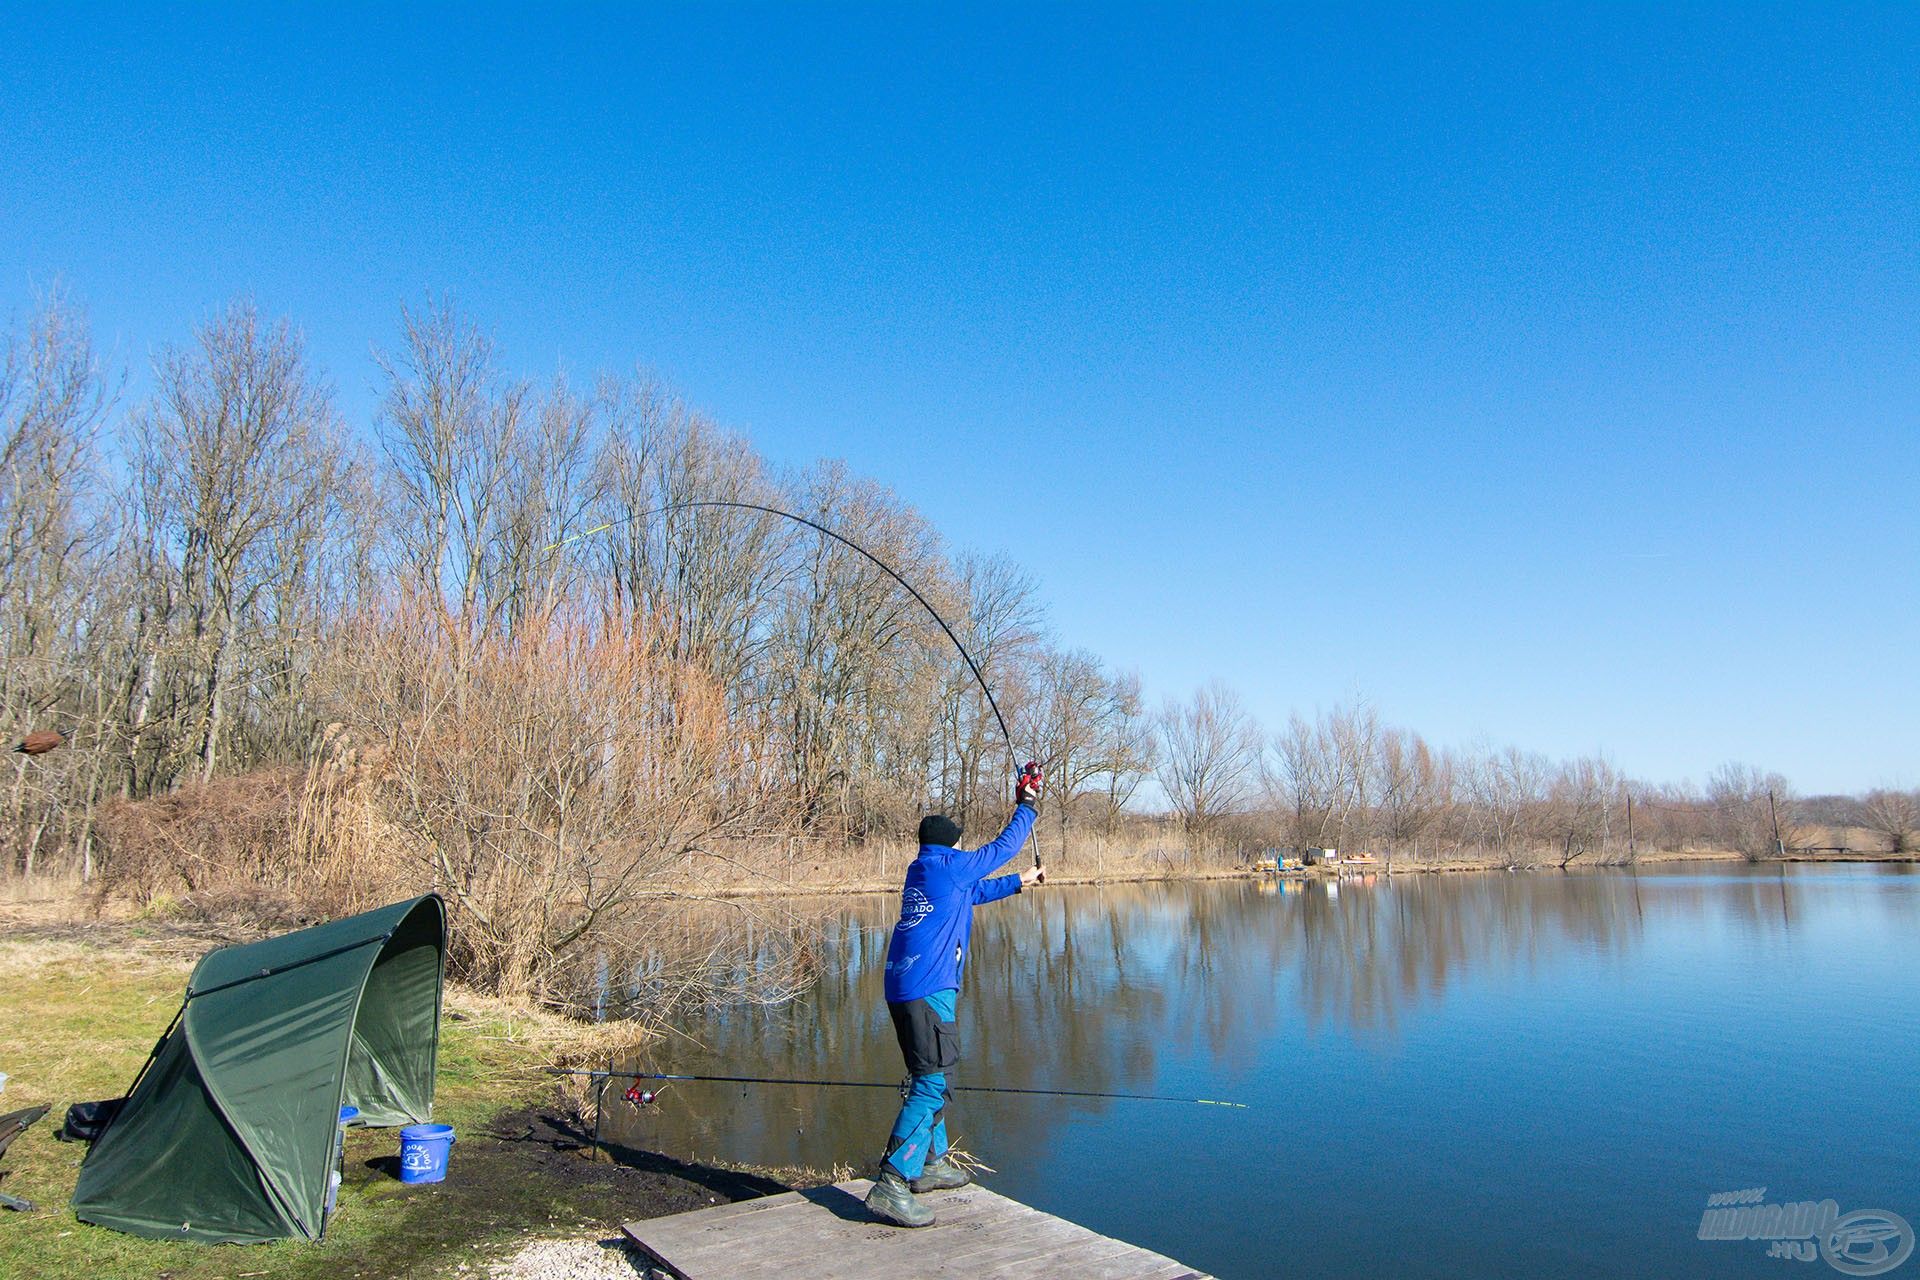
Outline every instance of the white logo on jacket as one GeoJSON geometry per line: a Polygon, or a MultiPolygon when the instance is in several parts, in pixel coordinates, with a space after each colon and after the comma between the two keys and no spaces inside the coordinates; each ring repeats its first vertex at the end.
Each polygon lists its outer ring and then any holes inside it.
{"type": "Polygon", "coordinates": [[[904,890],[899,928],[905,930],[914,928],[933,912],[933,904],[923,891],[917,888],[909,887],[904,890]]]}

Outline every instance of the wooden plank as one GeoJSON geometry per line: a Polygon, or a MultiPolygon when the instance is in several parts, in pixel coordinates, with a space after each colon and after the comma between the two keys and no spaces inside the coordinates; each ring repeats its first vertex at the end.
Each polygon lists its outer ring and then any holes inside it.
{"type": "MultiPolygon", "coordinates": [[[[1105,1257],[1129,1257],[1143,1276],[1197,1275],[1183,1264],[1125,1242],[1110,1239],[1070,1221],[1050,1215],[994,1193],[988,1193],[997,1208],[989,1227],[975,1243],[941,1249],[941,1263],[953,1266],[955,1274],[996,1274],[996,1268],[1040,1274],[1048,1270],[1038,1264],[1069,1258],[1078,1263],[1096,1264],[1105,1257]],[[1094,1244],[1104,1246],[1103,1250],[1092,1250],[1094,1244]]],[[[925,1201],[946,1220],[942,1195],[930,1195],[925,1201]]]]}
{"type": "Polygon", "coordinates": [[[668,1269],[682,1275],[694,1274],[684,1268],[703,1266],[707,1260],[702,1255],[713,1248],[730,1251],[745,1234],[756,1237],[780,1238],[785,1219],[796,1218],[802,1222],[809,1207],[797,1192],[692,1211],[655,1222],[683,1221],[685,1227],[672,1238],[673,1255],[668,1256],[629,1228],[624,1229],[633,1241],[668,1269]]]}
{"type": "Polygon", "coordinates": [[[942,1263],[951,1265],[956,1273],[994,1275],[1043,1272],[1046,1268],[1040,1265],[1055,1256],[1084,1242],[1092,1233],[1077,1224],[1048,1216],[1042,1223],[1005,1236],[991,1235],[977,1248],[942,1254],[942,1263]]]}
{"type": "Polygon", "coordinates": [[[1094,1239],[1050,1255],[1044,1261],[1044,1272],[1050,1275],[1071,1276],[1079,1280],[1137,1280],[1158,1270],[1159,1256],[1122,1242],[1096,1236],[1094,1239]]]}
{"type": "Polygon", "coordinates": [[[911,1273],[918,1280],[967,1280],[1019,1276],[1071,1276],[1099,1280],[1206,1280],[1176,1261],[1035,1209],[978,1186],[929,1195],[926,1202],[938,1215],[933,1227],[902,1229],[873,1219],[862,1203],[870,1183],[858,1180],[628,1224],[623,1231],[642,1251],[681,1280],[788,1280],[792,1277],[831,1277],[840,1280],[878,1280],[911,1273]]]}
{"type": "MultiPolygon", "coordinates": [[[[755,1239],[770,1241],[764,1256],[775,1262],[793,1253],[801,1253],[817,1244],[815,1237],[834,1238],[852,1233],[889,1253],[888,1243],[900,1238],[902,1247],[917,1250],[910,1238],[930,1233],[969,1234],[980,1229],[974,1224],[991,1218],[996,1224],[1011,1213],[1045,1218],[1029,1208],[988,1192],[972,1193],[972,1188],[928,1197],[939,1217],[936,1227],[906,1230],[876,1221],[866,1210],[863,1202],[868,1183],[858,1182],[800,1192],[773,1217],[754,1218],[755,1239]]],[[[712,1211],[695,1211],[703,1221],[701,1230],[686,1243],[684,1255],[689,1262],[699,1262],[708,1248],[738,1237],[728,1224],[738,1217],[707,1224],[712,1211]]]]}
{"type": "Polygon", "coordinates": [[[666,1261],[678,1272],[695,1280],[707,1275],[747,1278],[763,1274],[791,1273],[796,1265],[819,1262],[821,1253],[844,1249],[850,1231],[868,1231],[876,1234],[872,1244],[881,1244],[900,1230],[875,1222],[847,1184],[825,1187],[768,1198],[780,1202],[759,1215],[736,1214],[719,1219],[713,1210],[699,1210],[625,1228],[653,1256],[666,1261]]]}
{"type": "Polygon", "coordinates": [[[875,1221],[862,1204],[868,1183],[857,1183],[799,1193],[812,1208],[801,1218],[792,1210],[752,1220],[754,1234],[751,1244],[742,1250],[737,1232],[704,1233],[682,1250],[655,1245],[692,1276],[705,1266],[743,1280],[763,1275],[780,1277],[818,1273],[823,1257],[836,1258],[851,1246],[870,1267],[893,1265],[915,1271],[928,1253],[930,1240],[937,1235],[941,1244],[997,1229],[1011,1209],[1044,1219],[1032,1210],[988,1193],[951,1192],[931,1198],[940,1217],[935,1227],[908,1230],[875,1221]]]}

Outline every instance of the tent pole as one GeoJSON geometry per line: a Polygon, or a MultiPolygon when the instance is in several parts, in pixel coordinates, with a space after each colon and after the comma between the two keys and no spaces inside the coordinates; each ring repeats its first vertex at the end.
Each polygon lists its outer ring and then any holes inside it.
{"type": "Polygon", "coordinates": [[[159,1052],[178,1025],[187,1008],[184,1000],[166,1028],[157,1039],[147,1058],[122,1096],[130,1099],[147,1072],[157,1058],[159,1052]]]}
{"type": "MultiPolygon", "coordinates": [[[[122,1096],[122,1104],[131,1099],[139,1084],[153,1064],[162,1048],[180,1022],[187,1006],[184,999],[165,1029],[156,1040],[152,1049],[122,1096]]],[[[89,1155],[92,1148],[97,1145],[118,1118],[117,1109],[89,1145],[89,1155]]]]}
{"type": "Polygon", "coordinates": [[[264,978],[277,976],[297,968],[329,959],[375,944],[384,944],[392,939],[395,931],[390,929],[385,933],[290,962],[275,968],[264,968],[254,973],[203,989],[188,987],[185,999],[189,1001],[198,997],[226,990],[264,978]]]}

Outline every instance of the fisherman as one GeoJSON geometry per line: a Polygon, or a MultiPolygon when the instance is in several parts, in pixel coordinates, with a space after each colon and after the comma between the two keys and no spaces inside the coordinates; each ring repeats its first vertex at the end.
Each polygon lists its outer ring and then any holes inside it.
{"type": "Polygon", "coordinates": [[[991,873],[1019,853],[1036,822],[1042,780],[1037,766],[1028,766],[1016,787],[1016,808],[1006,828],[990,843],[971,853],[957,848],[962,826],[944,814],[925,817],[919,825],[919,854],[906,871],[900,918],[893,931],[886,961],[884,993],[910,1078],[866,1205],[878,1218],[905,1227],[931,1226],[935,1215],[915,1194],[967,1186],[971,1176],[949,1158],[946,1109],[952,1093],[949,1072],[961,1058],[955,1006],[971,930],[973,906],[1007,897],[1045,880],[1037,855],[1032,869],[989,879],[991,873]]]}

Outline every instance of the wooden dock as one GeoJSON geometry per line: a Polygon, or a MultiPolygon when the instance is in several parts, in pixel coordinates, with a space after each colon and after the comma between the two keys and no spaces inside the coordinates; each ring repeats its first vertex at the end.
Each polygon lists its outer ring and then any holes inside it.
{"type": "Polygon", "coordinates": [[[659,1266],[682,1280],[737,1280],[823,1278],[838,1280],[894,1280],[898,1278],[1085,1277],[1094,1280],[1207,1280],[1199,1272],[1176,1261],[1037,1210],[978,1186],[928,1195],[925,1202],[938,1213],[934,1226],[908,1230],[876,1222],[862,1204],[870,1183],[860,1180],[708,1208],[624,1225],[624,1234],[659,1266]]]}

